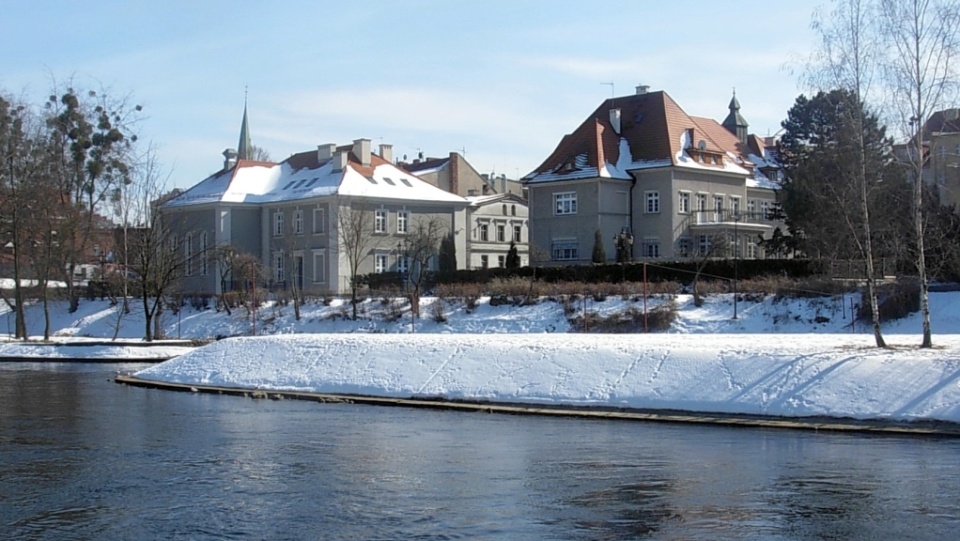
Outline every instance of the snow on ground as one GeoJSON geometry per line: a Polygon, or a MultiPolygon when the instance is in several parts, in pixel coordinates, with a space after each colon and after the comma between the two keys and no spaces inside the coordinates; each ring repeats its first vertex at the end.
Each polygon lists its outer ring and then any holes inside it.
{"type": "MultiPolygon", "coordinates": [[[[257,335],[224,340],[137,373],[144,379],[206,385],[396,396],[438,396],[547,404],[586,404],[697,411],[795,416],[819,415],[864,418],[960,420],[960,293],[930,293],[935,349],[919,350],[921,324],[919,313],[883,326],[891,350],[874,349],[871,330],[862,324],[851,325],[850,305],[855,296],[806,299],[738,301],[735,321],[730,295],[711,296],[698,308],[689,296],[677,295],[678,318],[667,333],[618,335],[573,333],[562,304],[546,300],[530,307],[491,306],[486,298],[470,311],[463,303],[424,299],[421,318],[413,324],[407,306],[392,300],[370,299],[360,305],[360,320],[348,320],[350,305],[340,300],[307,303],[298,322],[291,306],[265,306],[256,313],[257,335]],[[447,321],[439,324],[431,318],[439,301],[447,321]]],[[[166,313],[162,325],[168,337],[199,338],[251,335],[253,328],[252,316],[241,309],[230,314],[184,307],[179,314],[166,313]]],[[[121,311],[102,301],[83,301],[78,312],[69,315],[62,304],[51,311],[55,335],[69,341],[81,337],[112,337],[121,311]]],[[[609,314],[643,306],[641,300],[612,298],[600,303],[588,297],[567,308],[609,314]]],[[[119,321],[119,337],[141,337],[144,320],[135,307],[119,321]]],[[[42,312],[33,306],[28,315],[28,328],[34,335],[42,331],[42,312]]],[[[0,330],[12,331],[12,318],[7,308],[0,308],[0,330]]],[[[0,344],[0,356],[9,356],[7,351],[15,344],[0,344]]],[[[648,308],[667,301],[663,298],[650,298],[648,308]]]]}

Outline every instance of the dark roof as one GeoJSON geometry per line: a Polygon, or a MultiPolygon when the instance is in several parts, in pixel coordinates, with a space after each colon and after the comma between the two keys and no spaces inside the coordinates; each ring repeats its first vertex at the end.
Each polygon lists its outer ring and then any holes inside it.
{"type": "Polygon", "coordinates": [[[425,170],[443,167],[450,161],[450,157],[438,158],[434,158],[428,157],[428,158],[410,163],[400,162],[396,165],[402,169],[410,173],[414,173],[425,170]]]}

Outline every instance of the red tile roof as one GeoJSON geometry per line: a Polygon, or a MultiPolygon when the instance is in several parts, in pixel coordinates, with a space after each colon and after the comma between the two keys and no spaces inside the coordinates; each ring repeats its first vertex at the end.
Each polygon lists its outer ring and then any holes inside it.
{"type": "Polygon", "coordinates": [[[555,178],[581,178],[586,173],[594,172],[604,167],[606,163],[617,164],[620,154],[620,138],[625,139],[634,162],[649,161],[662,161],[677,166],[677,156],[682,152],[681,142],[687,132],[690,136],[688,144],[696,149],[702,140],[704,151],[716,154],[733,153],[743,158],[750,151],[736,137],[712,119],[690,116],[663,90],[605,100],[575,131],[564,136],[553,152],[542,164],[525,178],[529,180],[541,174],[549,174],[555,178]],[[616,133],[610,122],[611,109],[620,109],[620,134],[616,133]]]}

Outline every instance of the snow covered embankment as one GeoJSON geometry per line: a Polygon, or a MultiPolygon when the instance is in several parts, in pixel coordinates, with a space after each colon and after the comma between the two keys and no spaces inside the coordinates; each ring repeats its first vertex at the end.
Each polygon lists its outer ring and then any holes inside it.
{"type": "MultiPolygon", "coordinates": [[[[567,334],[473,335],[304,334],[226,339],[134,374],[143,380],[209,386],[394,397],[438,397],[556,405],[601,406],[796,417],[824,416],[905,421],[930,420],[960,422],[960,335],[939,336],[937,349],[876,349],[868,335],[571,335],[567,334]]],[[[887,336],[890,344],[914,344],[916,336],[887,336]]]]}

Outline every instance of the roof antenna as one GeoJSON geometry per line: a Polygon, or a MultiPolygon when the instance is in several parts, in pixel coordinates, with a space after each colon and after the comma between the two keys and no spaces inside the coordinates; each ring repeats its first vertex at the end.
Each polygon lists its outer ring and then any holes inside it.
{"type": "Polygon", "coordinates": [[[614,96],[614,89],[615,87],[614,82],[604,82],[599,84],[604,85],[609,85],[611,89],[611,98],[615,97],[614,96]]]}

